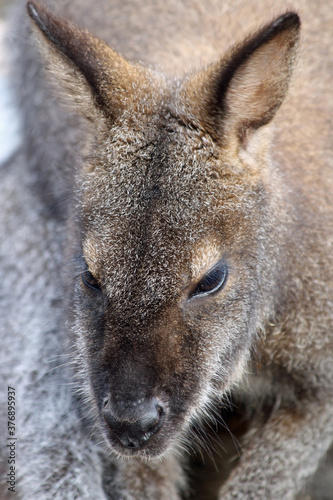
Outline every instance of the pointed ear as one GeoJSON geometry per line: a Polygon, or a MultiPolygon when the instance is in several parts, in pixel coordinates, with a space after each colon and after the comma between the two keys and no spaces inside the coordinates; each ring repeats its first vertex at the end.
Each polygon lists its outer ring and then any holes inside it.
{"type": "Polygon", "coordinates": [[[123,110],[126,102],[130,102],[133,95],[134,81],[138,87],[145,78],[145,71],[142,67],[131,65],[102,41],[96,38],[86,31],[80,29],[65,19],[59,19],[39,3],[28,1],[27,6],[28,12],[33,21],[41,42],[41,46],[45,56],[47,66],[62,84],[66,93],[66,101],[90,120],[101,116],[105,118],[114,120],[123,110]]]}
{"type": "Polygon", "coordinates": [[[274,21],[233,49],[221,62],[212,65],[206,70],[195,75],[185,86],[185,100],[192,109],[196,118],[200,120],[202,126],[219,142],[223,142],[235,140],[245,147],[252,134],[260,127],[270,122],[281,104],[287,91],[299,39],[300,23],[298,15],[294,13],[287,13],[274,21]]]}

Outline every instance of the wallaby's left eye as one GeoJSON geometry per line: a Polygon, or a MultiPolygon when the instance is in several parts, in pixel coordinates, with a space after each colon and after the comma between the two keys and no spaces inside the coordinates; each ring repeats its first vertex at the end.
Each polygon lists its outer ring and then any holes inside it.
{"type": "Polygon", "coordinates": [[[190,295],[190,298],[199,295],[215,294],[216,293],[223,288],[226,283],[228,276],[228,269],[225,263],[220,262],[212,268],[200,281],[197,285],[194,290],[190,295]]]}
{"type": "Polygon", "coordinates": [[[89,271],[86,271],[81,274],[81,276],[82,280],[85,285],[90,288],[95,290],[99,290],[100,291],[101,289],[97,281],[94,277],[89,271]]]}

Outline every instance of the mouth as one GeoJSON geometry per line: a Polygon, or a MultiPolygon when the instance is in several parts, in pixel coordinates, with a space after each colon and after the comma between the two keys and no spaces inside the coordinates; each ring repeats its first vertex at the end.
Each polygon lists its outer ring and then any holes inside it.
{"type": "Polygon", "coordinates": [[[121,440],[108,427],[104,425],[104,434],[107,444],[111,451],[121,458],[139,458],[145,460],[151,460],[161,458],[169,448],[173,438],[169,433],[161,432],[152,436],[143,436],[140,440],[128,435],[124,434],[121,440]],[[167,434],[169,438],[165,438],[167,434]]]}

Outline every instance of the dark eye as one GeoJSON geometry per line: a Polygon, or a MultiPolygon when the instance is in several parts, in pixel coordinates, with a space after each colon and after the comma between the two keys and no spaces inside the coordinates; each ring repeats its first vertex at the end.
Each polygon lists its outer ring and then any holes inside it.
{"type": "Polygon", "coordinates": [[[190,298],[199,295],[203,295],[214,294],[223,288],[226,283],[228,275],[228,269],[225,263],[220,262],[212,268],[203,278],[197,285],[192,293],[191,292],[190,298]]]}
{"type": "Polygon", "coordinates": [[[89,271],[86,271],[81,274],[82,282],[89,288],[100,291],[101,289],[97,281],[94,277],[89,271]]]}

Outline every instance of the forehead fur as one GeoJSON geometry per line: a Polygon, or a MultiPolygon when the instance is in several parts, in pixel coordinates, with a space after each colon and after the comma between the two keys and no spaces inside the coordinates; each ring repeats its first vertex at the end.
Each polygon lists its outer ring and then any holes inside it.
{"type": "Polygon", "coordinates": [[[166,108],[152,115],[124,113],[119,126],[115,125],[103,136],[96,148],[87,168],[79,181],[82,205],[86,208],[84,212],[90,223],[96,222],[94,216],[99,207],[103,208],[98,215],[111,214],[131,217],[138,215],[150,205],[154,205],[155,209],[163,205],[165,214],[176,219],[200,209],[206,212],[213,206],[212,215],[219,207],[244,192],[244,183],[249,188],[258,182],[257,172],[243,166],[237,158],[230,157],[228,150],[219,148],[209,134],[186,125],[166,108]],[[183,210],[172,213],[171,204],[173,208],[177,206],[183,210]]]}

